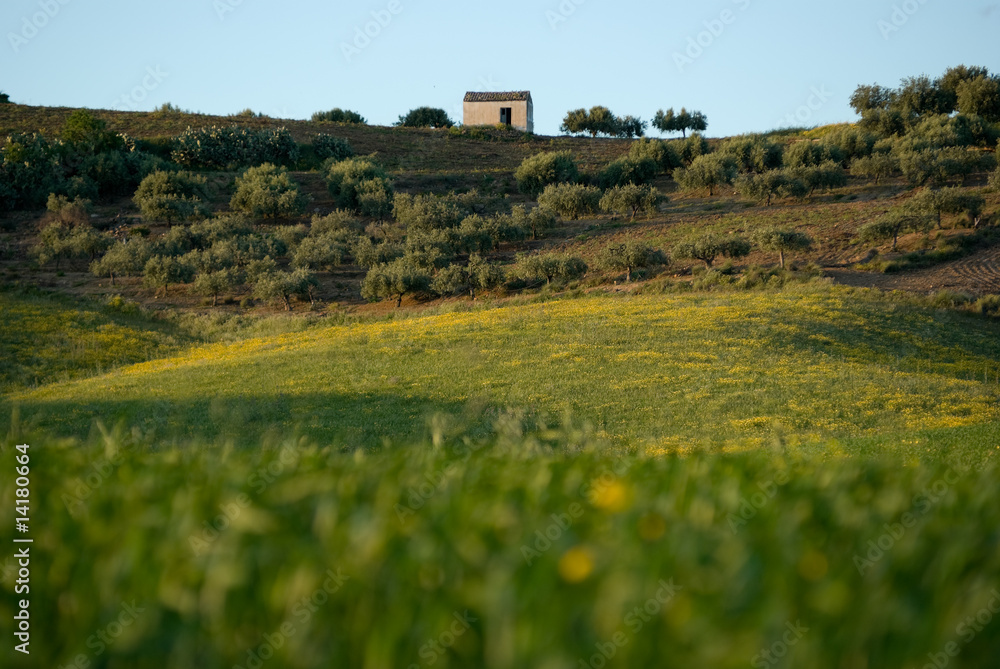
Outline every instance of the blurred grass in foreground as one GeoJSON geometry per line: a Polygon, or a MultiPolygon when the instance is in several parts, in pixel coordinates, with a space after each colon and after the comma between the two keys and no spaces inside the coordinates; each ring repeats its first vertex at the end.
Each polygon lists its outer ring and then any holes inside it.
{"type": "MultiPolygon", "coordinates": [[[[523,432],[518,421],[502,420],[493,435],[477,439],[440,417],[427,438],[371,454],[338,452],[289,433],[248,450],[195,443],[161,449],[137,433],[109,430],[87,443],[21,434],[16,418],[0,452],[2,467],[14,468],[14,443],[30,442],[32,501],[31,615],[34,633],[30,661],[5,646],[4,667],[64,667],[81,655],[95,667],[370,667],[713,667],[780,666],[823,668],[923,667],[935,653],[958,648],[960,667],[993,667],[1000,654],[1000,620],[979,624],[1000,587],[1000,468],[985,448],[975,460],[932,460],[908,467],[896,459],[837,458],[827,452],[782,448],[746,454],[669,456],[619,455],[585,429],[567,425],[523,432]]],[[[0,563],[4,589],[0,617],[12,620],[14,568],[0,563]]],[[[0,541],[12,546],[12,504],[2,505],[0,541]]],[[[0,499],[13,500],[13,476],[0,477],[0,499]]]]}

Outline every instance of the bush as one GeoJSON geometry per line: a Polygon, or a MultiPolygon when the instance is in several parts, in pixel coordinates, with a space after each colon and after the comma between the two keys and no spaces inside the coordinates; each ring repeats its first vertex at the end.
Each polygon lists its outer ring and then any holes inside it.
{"type": "Polygon", "coordinates": [[[439,108],[421,107],[410,111],[405,115],[400,117],[395,125],[403,127],[451,128],[454,124],[447,114],[445,110],[439,108]]]}
{"type": "Polygon", "coordinates": [[[186,172],[170,172],[158,170],[143,178],[132,200],[140,209],[142,217],[147,221],[164,220],[170,223],[177,220],[184,220],[208,216],[210,212],[208,205],[207,182],[205,177],[186,172]]]}
{"type": "Polygon", "coordinates": [[[714,193],[715,189],[721,185],[732,184],[738,173],[736,161],[730,156],[714,154],[700,156],[693,161],[689,167],[675,170],[674,178],[682,189],[690,191],[703,188],[707,188],[710,198],[714,193]]]}
{"type": "Polygon", "coordinates": [[[512,208],[512,219],[515,225],[530,232],[532,239],[537,239],[545,232],[555,227],[556,223],[556,216],[553,214],[539,207],[534,208],[529,213],[524,206],[519,205],[512,208]]]}
{"type": "Polygon", "coordinates": [[[314,290],[317,283],[314,275],[308,270],[300,268],[290,272],[275,270],[259,273],[254,282],[253,293],[254,297],[267,302],[283,304],[285,311],[292,311],[291,296],[307,297],[314,302],[314,290]]]}
{"type": "Polygon", "coordinates": [[[812,246],[812,239],[804,233],[785,228],[768,227],[755,230],[751,235],[751,241],[762,249],[779,253],[779,264],[781,268],[785,268],[785,253],[797,251],[808,251],[812,246]]]}
{"type": "Polygon", "coordinates": [[[598,261],[602,268],[617,272],[626,271],[626,282],[631,281],[632,274],[635,270],[657,265],[667,264],[668,260],[662,251],[655,249],[646,242],[635,240],[629,240],[623,243],[608,245],[601,250],[598,261]]]}
{"type": "Polygon", "coordinates": [[[746,135],[726,140],[720,147],[717,153],[721,155],[731,157],[735,162],[738,170],[742,172],[760,173],[782,167],[783,146],[762,135],[746,135]]]}
{"type": "Polygon", "coordinates": [[[397,309],[401,305],[402,299],[406,294],[429,291],[432,278],[426,268],[412,258],[403,257],[384,264],[378,264],[371,268],[362,283],[362,297],[372,302],[395,297],[397,309]]]}
{"type": "Polygon", "coordinates": [[[528,286],[538,286],[544,281],[547,286],[555,279],[570,280],[581,277],[586,273],[588,268],[586,263],[580,256],[552,253],[520,255],[508,275],[528,286]]]}
{"type": "Polygon", "coordinates": [[[542,194],[538,196],[538,203],[540,207],[556,213],[562,216],[577,219],[582,215],[596,213],[600,205],[602,194],[601,190],[595,187],[576,184],[549,184],[544,190],[542,194]]]}
{"type": "Polygon", "coordinates": [[[842,163],[844,158],[842,153],[836,145],[805,140],[793,143],[785,150],[784,163],[785,168],[794,169],[815,166],[831,161],[842,163]]]}
{"type": "Polygon", "coordinates": [[[707,140],[699,133],[694,133],[685,139],[677,140],[673,140],[669,143],[676,148],[683,164],[687,166],[700,156],[709,154],[711,150],[707,140]]]}
{"type": "Polygon", "coordinates": [[[148,288],[154,288],[157,295],[161,287],[165,297],[170,284],[183,283],[188,283],[192,280],[194,273],[194,268],[186,261],[174,256],[154,255],[147,260],[143,274],[143,284],[148,288]]]}
{"type": "Polygon", "coordinates": [[[520,192],[535,197],[551,184],[576,181],[579,175],[577,167],[571,153],[567,151],[552,153],[540,153],[525,159],[514,173],[520,192]]]}
{"type": "Polygon", "coordinates": [[[385,207],[393,202],[392,189],[388,177],[383,169],[370,160],[359,158],[353,158],[331,164],[328,168],[326,179],[329,191],[338,207],[361,213],[368,211],[376,211],[385,216],[385,207]],[[364,183],[374,181],[379,183],[364,183]]]}
{"type": "Polygon", "coordinates": [[[850,175],[865,178],[873,178],[876,185],[878,185],[879,181],[890,176],[899,170],[898,161],[891,155],[887,153],[872,153],[871,155],[858,157],[853,160],[850,165],[850,175]]]}
{"type": "Polygon", "coordinates": [[[294,165],[299,157],[299,149],[290,132],[285,128],[256,130],[240,126],[220,127],[213,126],[196,130],[190,128],[176,138],[172,158],[176,162],[184,166],[228,170],[267,163],[289,166],[294,165]]]}
{"type": "Polygon", "coordinates": [[[367,124],[366,119],[359,114],[349,110],[343,110],[339,108],[335,108],[329,111],[319,112],[314,113],[310,119],[314,122],[326,122],[352,124],[367,124]]]}
{"type": "Polygon", "coordinates": [[[809,165],[788,170],[789,176],[804,183],[808,189],[808,195],[812,195],[817,189],[828,190],[845,186],[847,182],[847,176],[840,163],[831,160],[817,165],[809,165]]]}
{"type": "Polygon", "coordinates": [[[715,259],[720,255],[730,258],[740,258],[750,254],[751,248],[750,243],[742,237],[734,235],[719,235],[710,233],[687,239],[680,242],[673,248],[672,257],[679,259],[693,259],[702,261],[710,268],[715,259]]]}
{"type": "Polygon", "coordinates": [[[219,296],[233,289],[241,284],[241,277],[238,271],[231,268],[225,268],[214,271],[200,273],[195,276],[192,288],[198,294],[212,298],[212,307],[217,306],[219,296]]]}
{"type": "Polygon", "coordinates": [[[393,217],[408,230],[426,230],[450,228],[457,227],[466,215],[466,211],[450,198],[435,196],[431,194],[397,194],[394,199],[393,210],[393,217]]]}
{"type": "Polygon", "coordinates": [[[611,162],[602,172],[599,177],[599,182],[603,188],[610,188],[632,184],[644,184],[656,177],[660,170],[659,164],[653,158],[642,158],[638,159],[626,156],[611,162]]]}
{"type": "Polygon", "coordinates": [[[650,159],[656,164],[660,173],[672,173],[674,169],[683,165],[680,153],[675,147],[675,143],[666,141],[648,138],[642,138],[632,144],[627,156],[636,161],[650,159]]]}
{"type": "Polygon", "coordinates": [[[657,189],[647,185],[634,185],[630,184],[609,189],[600,200],[600,208],[607,213],[618,213],[624,215],[630,215],[633,220],[639,211],[650,215],[656,213],[660,203],[667,201],[666,197],[661,195],[657,189]]]}
{"type": "Polygon", "coordinates": [[[317,158],[322,161],[330,160],[334,162],[338,162],[350,158],[354,156],[354,152],[349,142],[341,138],[332,135],[320,133],[313,138],[312,145],[313,150],[317,158]]]}
{"type": "Polygon", "coordinates": [[[236,190],[229,204],[234,211],[242,212],[255,217],[297,216],[305,210],[306,200],[286,169],[269,163],[248,169],[236,180],[236,190]]]}
{"type": "Polygon", "coordinates": [[[130,276],[137,276],[143,273],[145,266],[152,254],[150,244],[144,240],[130,240],[126,242],[114,242],[102,257],[91,264],[91,272],[98,277],[106,276],[110,278],[111,286],[115,286],[115,277],[130,276]]]}

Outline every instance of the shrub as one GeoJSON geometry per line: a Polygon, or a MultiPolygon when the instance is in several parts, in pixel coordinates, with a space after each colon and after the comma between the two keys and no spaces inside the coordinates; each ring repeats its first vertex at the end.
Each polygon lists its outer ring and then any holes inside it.
{"type": "Polygon", "coordinates": [[[789,176],[802,182],[807,186],[810,197],[818,189],[828,190],[845,186],[847,182],[847,175],[839,163],[831,160],[820,164],[800,167],[788,170],[789,176]]]}
{"type": "Polygon", "coordinates": [[[880,242],[892,239],[892,252],[897,249],[899,235],[905,232],[917,232],[930,230],[933,225],[933,218],[929,215],[902,210],[894,210],[860,227],[857,235],[859,240],[869,242],[880,242]]]}
{"type": "Polygon", "coordinates": [[[681,140],[674,140],[670,142],[677,150],[683,164],[689,165],[700,156],[709,154],[711,150],[707,140],[699,133],[693,133],[691,136],[681,140]]]}
{"type": "Polygon", "coordinates": [[[750,254],[751,247],[750,243],[742,237],[734,235],[719,235],[709,233],[681,241],[673,248],[672,257],[680,259],[693,259],[703,261],[707,267],[711,267],[715,259],[720,255],[730,258],[740,258],[750,254]]]}
{"type": "Polygon", "coordinates": [[[656,177],[660,170],[659,164],[653,158],[645,158],[637,159],[629,156],[625,156],[610,163],[600,174],[599,181],[603,188],[611,188],[628,184],[644,184],[656,177]]]}
{"type": "Polygon", "coordinates": [[[328,111],[315,112],[310,119],[314,122],[326,122],[352,124],[367,124],[366,119],[359,114],[353,111],[336,108],[328,111]]]}
{"type": "Polygon", "coordinates": [[[306,199],[286,169],[266,162],[263,166],[248,168],[236,181],[236,190],[230,202],[231,209],[256,217],[266,217],[293,216],[301,214],[305,210],[306,199]]]}
{"type": "Polygon", "coordinates": [[[785,228],[768,227],[755,230],[751,235],[752,242],[762,249],[777,252],[779,256],[779,264],[781,268],[785,268],[785,253],[797,251],[808,251],[812,246],[812,239],[804,233],[785,228]]]}
{"type": "Polygon", "coordinates": [[[389,263],[403,256],[404,250],[401,244],[386,242],[375,244],[368,236],[360,236],[351,249],[355,264],[369,269],[377,265],[389,263]]]}
{"type": "Polygon", "coordinates": [[[395,297],[397,309],[401,304],[403,297],[407,294],[427,291],[430,287],[431,277],[426,268],[412,258],[402,257],[385,264],[378,264],[371,268],[362,283],[362,297],[372,302],[384,299],[395,297]]]}
{"type": "Polygon", "coordinates": [[[537,239],[545,232],[555,227],[556,223],[556,216],[540,207],[537,207],[528,212],[524,206],[519,205],[512,208],[512,217],[514,224],[530,232],[532,239],[537,239]]]}
{"type": "Polygon", "coordinates": [[[528,286],[539,285],[544,281],[547,286],[555,279],[570,280],[578,278],[584,275],[588,268],[586,263],[580,256],[552,253],[520,255],[510,271],[510,276],[521,281],[528,286]]]}
{"type": "Polygon", "coordinates": [[[454,200],[429,194],[397,194],[394,199],[393,210],[394,219],[409,230],[425,230],[451,228],[457,227],[465,217],[465,212],[454,200]]]}
{"type": "Polygon", "coordinates": [[[314,275],[308,270],[299,268],[290,272],[275,270],[259,273],[254,282],[253,293],[255,298],[268,302],[282,304],[287,312],[292,310],[291,296],[309,297],[310,301],[314,301],[314,290],[317,283],[314,275]]]}
{"type": "Polygon", "coordinates": [[[703,188],[707,188],[710,198],[714,193],[715,189],[721,185],[732,184],[737,175],[737,164],[731,156],[716,154],[698,156],[689,167],[675,170],[674,178],[682,188],[689,191],[703,188]]]}
{"type": "Polygon", "coordinates": [[[454,125],[453,121],[449,118],[445,110],[439,108],[421,107],[409,111],[406,115],[400,116],[395,126],[411,127],[449,128],[454,125]]]}
{"type": "Polygon", "coordinates": [[[231,268],[224,268],[219,270],[199,273],[195,276],[192,288],[198,294],[212,298],[212,307],[217,306],[219,296],[237,287],[241,282],[241,277],[237,271],[231,268]]]}
{"type": "Polygon", "coordinates": [[[650,215],[656,213],[659,204],[666,201],[666,197],[661,195],[657,189],[647,185],[634,185],[630,184],[609,189],[600,200],[600,208],[607,213],[619,213],[623,215],[630,215],[633,220],[639,211],[650,215]]]}
{"type": "Polygon", "coordinates": [[[784,159],[784,167],[792,169],[815,166],[831,161],[842,163],[843,155],[839,148],[835,145],[806,140],[793,143],[785,150],[784,159]]]}
{"type": "Polygon", "coordinates": [[[330,160],[334,162],[338,162],[353,157],[354,153],[353,149],[348,141],[332,135],[322,133],[315,136],[312,141],[312,148],[317,158],[322,161],[330,160]]]}
{"type": "Polygon", "coordinates": [[[2,149],[2,160],[0,169],[0,208],[9,209],[28,207],[44,203],[50,193],[61,190],[65,171],[58,153],[59,145],[48,140],[40,134],[22,134],[18,133],[7,136],[2,149]]]}
{"type": "Polygon", "coordinates": [[[626,283],[631,280],[632,274],[635,270],[657,265],[667,264],[668,260],[662,251],[655,249],[646,242],[635,240],[629,240],[623,243],[608,245],[601,250],[598,262],[602,268],[617,272],[626,271],[626,283]]]}
{"type": "Polygon", "coordinates": [[[747,135],[728,139],[722,144],[717,153],[722,155],[731,157],[735,162],[738,170],[744,172],[760,173],[782,167],[783,146],[762,135],[747,135]]]}
{"type": "Polygon", "coordinates": [[[648,138],[642,138],[632,144],[627,156],[636,161],[649,159],[655,162],[660,173],[672,173],[674,169],[683,165],[680,153],[672,142],[648,138]]]}
{"type": "Polygon", "coordinates": [[[536,196],[544,190],[550,184],[576,181],[578,177],[578,170],[571,153],[567,152],[542,153],[526,158],[516,170],[515,175],[519,190],[527,195],[536,196]]]}
{"type": "Polygon", "coordinates": [[[360,158],[353,158],[329,165],[326,177],[328,188],[338,207],[361,213],[365,210],[383,210],[387,203],[382,197],[388,197],[388,203],[392,202],[392,190],[388,177],[384,171],[372,161],[360,158]],[[373,180],[380,182],[379,184],[362,184],[373,180]]]}
{"type": "Polygon", "coordinates": [[[577,219],[582,215],[596,213],[600,205],[602,194],[601,190],[595,187],[576,184],[549,184],[544,190],[542,194],[538,196],[538,203],[541,208],[549,210],[562,216],[577,219]]]}
{"type": "Polygon", "coordinates": [[[871,155],[858,157],[853,160],[850,165],[850,174],[853,176],[867,178],[873,178],[876,185],[878,185],[879,181],[892,175],[899,169],[898,161],[891,155],[887,153],[872,153],[871,155]]]}
{"type": "Polygon", "coordinates": [[[154,255],[147,260],[143,274],[143,283],[146,287],[155,289],[154,294],[158,293],[161,287],[165,297],[170,284],[181,283],[189,283],[194,275],[194,268],[187,262],[175,256],[154,255]]]}
{"type": "Polygon", "coordinates": [[[172,157],[175,162],[185,166],[218,169],[232,169],[269,163],[277,165],[294,165],[299,157],[299,149],[290,132],[285,128],[256,130],[240,126],[220,127],[214,126],[195,130],[190,128],[176,138],[172,157]]]}
{"type": "Polygon", "coordinates": [[[137,189],[132,201],[139,207],[142,216],[146,221],[165,220],[169,223],[178,220],[185,220],[209,215],[207,188],[207,181],[205,177],[186,172],[170,172],[157,170],[144,178],[137,189]]]}
{"type": "Polygon", "coordinates": [[[112,286],[115,286],[115,276],[137,276],[142,274],[145,266],[151,256],[151,245],[144,240],[130,240],[126,242],[114,242],[100,259],[92,262],[90,269],[95,276],[109,276],[112,286]]]}

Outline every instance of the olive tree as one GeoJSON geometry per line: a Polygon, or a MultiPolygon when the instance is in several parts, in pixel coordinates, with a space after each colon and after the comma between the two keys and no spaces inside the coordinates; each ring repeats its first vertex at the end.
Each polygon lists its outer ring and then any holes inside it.
{"type": "Polygon", "coordinates": [[[731,258],[740,258],[749,255],[752,245],[745,239],[736,235],[721,235],[709,233],[684,240],[675,245],[672,251],[672,257],[679,259],[689,259],[700,260],[705,263],[706,267],[711,267],[715,259],[720,255],[731,258]]]}
{"type": "Polygon", "coordinates": [[[779,256],[779,264],[781,268],[785,267],[785,253],[807,251],[812,247],[813,241],[807,234],[786,228],[768,227],[755,230],[751,235],[751,241],[763,250],[777,252],[779,256]]]}
{"type": "Polygon", "coordinates": [[[578,178],[578,170],[571,152],[558,152],[540,153],[529,157],[524,160],[515,172],[515,177],[520,191],[526,195],[536,196],[544,190],[547,185],[555,183],[572,182],[578,178]]]}
{"type": "Polygon", "coordinates": [[[448,116],[445,110],[438,108],[433,108],[424,106],[409,111],[406,115],[400,116],[395,126],[410,127],[450,128],[455,124],[448,116]]]}
{"type": "Polygon", "coordinates": [[[233,210],[257,217],[266,217],[293,216],[301,214],[305,210],[306,198],[300,191],[299,187],[285,168],[268,163],[248,169],[236,179],[236,190],[230,202],[230,206],[233,210]]]}
{"type": "Polygon", "coordinates": [[[232,268],[225,268],[220,270],[198,273],[195,277],[192,287],[195,292],[201,295],[212,298],[212,306],[218,306],[218,296],[229,291],[241,284],[241,277],[238,271],[232,268]]]}
{"type": "Polygon", "coordinates": [[[873,178],[876,186],[881,180],[890,176],[899,170],[898,162],[890,153],[880,152],[865,156],[861,156],[854,159],[850,165],[850,175],[865,178],[873,178]]]}
{"type": "Polygon", "coordinates": [[[600,205],[602,194],[599,188],[578,184],[549,184],[538,198],[538,203],[541,208],[554,212],[562,216],[577,219],[582,215],[596,213],[600,205]]]}
{"type": "Polygon", "coordinates": [[[890,212],[860,227],[858,231],[858,237],[861,241],[870,242],[880,242],[892,240],[892,251],[896,251],[900,234],[908,232],[927,232],[933,225],[933,217],[929,215],[901,209],[890,212]]]}
{"type": "Polygon", "coordinates": [[[146,287],[154,289],[154,294],[158,293],[160,288],[164,289],[162,295],[166,296],[169,284],[189,283],[194,275],[194,268],[187,262],[176,256],[154,255],[147,260],[143,274],[143,283],[146,287]]]}
{"type": "Polygon", "coordinates": [[[290,271],[272,270],[259,273],[254,282],[253,295],[258,299],[269,302],[282,304],[287,312],[292,310],[291,297],[296,296],[307,297],[314,302],[314,289],[317,283],[316,279],[312,272],[303,268],[290,271]]]}
{"type": "Polygon", "coordinates": [[[626,282],[630,282],[632,275],[635,270],[668,263],[667,258],[660,250],[655,249],[648,243],[634,239],[618,244],[612,244],[603,248],[599,255],[599,265],[607,270],[626,273],[626,282]]]}
{"type": "Polygon", "coordinates": [[[661,195],[657,189],[648,185],[625,184],[606,191],[599,204],[601,209],[608,213],[619,213],[624,215],[631,214],[631,220],[635,219],[636,214],[641,211],[646,214],[655,214],[660,203],[667,201],[666,197],[661,195]]]}
{"type": "Polygon", "coordinates": [[[115,286],[115,277],[130,276],[137,276],[143,273],[144,268],[152,253],[150,244],[144,240],[135,239],[122,242],[114,242],[101,258],[91,263],[91,271],[96,277],[109,276],[112,286],[115,286]]]}
{"type": "Polygon", "coordinates": [[[157,170],[146,176],[140,183],[133,197],[133,201],[140,209],[142,217],[147,221],[166,220],[170,226],[174,221],[204,218],[210,214],[206,177],[184,171],[169,171],[157,170]]]}
{"type": "Polygon", "coordinates": [[[431,279],[429,271],[422,264],[412,257],[405,256],[390,262],[373,266],[366,275],[362,283],[362,297],[373,302],[381,299],[396,298],[396,308],[401,306],[402,299],[407,294],[426,291],[430,289],[431,279]]]}
{"type": "Polygon", "coordinates": [[[737,175],[737,166],[732,157],[718,154],[709,154],[696,157],[689,167],[676,169],[673,177],[682,188],[689,191],[703,188],[707,188],[710,198],[714,193],[715,189],[721,185],[732,184],[737,175]]]}

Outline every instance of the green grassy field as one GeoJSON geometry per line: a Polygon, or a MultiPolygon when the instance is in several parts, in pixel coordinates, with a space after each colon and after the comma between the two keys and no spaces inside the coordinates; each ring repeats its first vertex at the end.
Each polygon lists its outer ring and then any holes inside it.
{"type": "Polygon", "coordinates": [[[615,296],[605,294],[491,306],[457,302],[451,312],[358,323],[196,346],[174,355],[95,376],[12,393],[7,402],[18,406],[25,421],[63,435],[87,435],[96,418],[111,426],[119,422],[165,438],[233,440],[237,445],[256,441],[269,430],[292,431],[340,448],[367,448],[416,437],[432,414],[467,415],[474,429],[485,429],[501,414],[551,422],[567,415],[592,426],[596,436],[617,446],[658,452],[695,447],[755,448],[778,439],[830,449],[880,448],[918,455],[966,440],[965,449],[983,448],[995,432],[1000,358],[994,320],[924,307],[906,299],[816,284],[799,284],[775,291],[615,296]]]}

